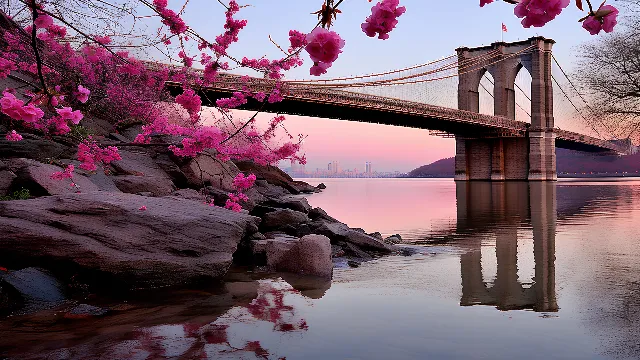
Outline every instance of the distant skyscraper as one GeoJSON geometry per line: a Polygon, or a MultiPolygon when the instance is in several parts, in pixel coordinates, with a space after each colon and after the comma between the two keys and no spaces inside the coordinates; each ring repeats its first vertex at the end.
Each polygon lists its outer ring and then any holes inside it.
{"type": "Polygon", "coordinates": [[[366,162],[365,165],[365,173],[367,174],[371,174],[372,172],[372,163],[370,162],[366,162]]]}

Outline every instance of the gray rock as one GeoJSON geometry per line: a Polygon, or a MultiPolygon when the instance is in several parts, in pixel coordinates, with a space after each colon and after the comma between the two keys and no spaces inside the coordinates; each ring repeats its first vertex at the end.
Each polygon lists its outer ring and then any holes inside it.
{"type": "Polygon", "coordinates": [[[112,180],[122,192],[134,194],[141,192],[150,192],[157,196],[164,196],[168,195],[176,189],[170,176],[155,162],[150,153],[143,149],[120,150],[121,160],[110,163],[119,176],[114,176],[112,180]]]}
{"type": "Polygon", "coordinates": [[[317,185],[316,188],[322,190],[326,189],[326,185],[323,183],[321,183],[317,185]]]}
{"type": "Polygon", "coordinates": [[[201,278],[220,278],[226,273],[238,244],[245,236],[256,232],[260,219],[216,207],[194,205],[194,201],[174,198],[151,198],[122,193],[97,192],[37,198],[32,200],[0,202],[0,259],[16,257],[44,261],[48,264],[63,263],[76,265],[82,270],[80,274],[99,272],[107,275],[125,285],[142,288],[183,284],[201,278]],[[145,211],[139,209],[146,205],[145,211]]]}
{"type": "Polygon", "coordinates": [[[382,234],[379,232],[375,232],[368,234],[368,235],[373,237],[379,240],[379,241],[383,241],[384,240],[382,234]]]}
{"type": "Polygon", "coordinates": [[[142,133],[142,125],[140,124],[136,124],[138,125],[133,125],[121,130],[120,131],[121,136],[122,135],[131,142],[133,142],[137,136],[138,134],[142,133]]]}
{"type": "Polygon", "coordinates": [[[312,209],[308,202],[306,198],[301,197],[297,196],[289,196],[291,195],[267,200],[262,204],[269,206],[289,209],[305,213],[307,213],[312,209]]]}
{"type": "Polygon", "coordinates": [[[278,271],[285,271],[289,272],[316,276],[324,278],[331,278],[333,269],[333,265],[331,255],[331,246],[329,238],[321,235],[308,235],[295,242],[292,248],[283,255],[276,267],[278,271]]]}
{"type": "Polygon", "coordinates": [[[23,187],[29,190],[31,194],[35,196],[58,195],[79,192],[89,192],[101,190],[85,176],[78,174],[74,174],[73,181],[78,187],[70,186],[72,181],[70,179],[56,180],[51,178],[53,173],[63,171],[63,168],[54,165],[44,164],[31,159],[11,159],[8,163],[8,167],[14,172],[17,177],[13,182],[19,187],[23,187]]]}
{"type": "Polygon", "coordinates": [[[63,286],[59,283],[57,279],[44,269],[30,267],[21,270],[10,272],[2,277],[2,282],[6,285],[10,286],[21,295],[25,304],[24,312],[30,312],[53,307],[63,303],[66,299],[63,293],[63,286]]]}
{"type": "Polygon", "coordinates": [[[145,193],[149,193],[157,197],[170,195],[175,190],[175,186],[169,179],[144,176],[126,175],[121,176],[113,176],[112,179],[118,189],[122,192],[132,194],[145,193]]]}
{"type": "Polygon", "coordinates": [[[351,229],[346,224],[329,222],[319,220],[311,224],[314,232],[315,233],[324,235],[328,237],[334,242],[343,241],[351,243],[365,250],[370,250],[388,253],[392,252],[393,248],[388,245],[381,242],[375,238],[355,230],[351,229]]]}
{"type": "Polygon", "coordinates": [[[289,225],[295,225],[308,222],[310,221],[309,217],[304,213],[288,209],[275,210],[277,211],[266,213],[263,218],[263,224],[265,228],[270,229],[275,229],[289,225]]]}
{"type": "Polygon", "coordinates": [[[172,196],[195,201],[204,202],[205,200],[205,195],[202,194],[196,190],[192,189],[181,189],[173,192],[171,195],[172,196]]]}
{"type": "Polygon", "coordinates": [[[310,210],[308,216],[313,220],[323,220],[329,222],[333,222],[340,223],[340,221],[330,216],[321,208],[317,207],[310,210]]]}
{"type": "Polygon", "coordinates": [[[77,152],[77,148],[50,140],[47,140],[33,134],[22,133],[23,140],[16,142],[7,141],[4,136],[0,137],[0,155],[4,158],[27,158],[45,161],[46,160],[61,158],[74,158],[77,152]]]}
{"type": "Polygon", "coordinates": [[[184,188],[188,187],[188,181],[186,175],[181,171],[179,166],[172,159],[170,154],[164,153],[159,153],[154,159],[155,162],[159,167],[162,170],[169,176],[175,185],[179,188],[184,188]]]}
{"type": "Polygon", "coordinates": [[[3,196],[8,194],[10,190],[12,184],[16,176],[13,172],[6,170],[0,170],[0,196],[3,196]]]}
{"type": "Polygon", "coordinates": [[[291,238],[279,237],[274,239],[257,240],[251,241],[250,245],[253,255],[255,265],[262,266],[267,266],[272,269],[275,269],[278,264],[283,258],[286,253],[288,253],[299,240],[296,238],[291,238]]]}
{"type": "Polygon", "coordinates": [[[391,244],[393,245],[398,244],[402,242],[400,235],[393,235],[388,237],[383,240],[384,243],[391,244]]]}
{"type": "Polygon", "coordinates": [[[248,238],[251,240],[265,240],[266,238],[267,237],[263,234],[259,232],[257,232],[253,234],[248,238]]]}
{"type": "Polygon", "coordinates": [[[226,191],[234,191],[233,180],[240,171],[233,162],[229,161],[224,162],[217,159],[214,151],[205,151],[181,166],[181,170],[185,174],[189,186],[196,188],[200,188],[208,185],[226,191]]]}
{"type": "Polygon", "coordinates": [[[125,143],[129,143],[130,141],[129,139],[121,134],[117,133],[110,133],[109,136],[109,138],[125,143]]]}

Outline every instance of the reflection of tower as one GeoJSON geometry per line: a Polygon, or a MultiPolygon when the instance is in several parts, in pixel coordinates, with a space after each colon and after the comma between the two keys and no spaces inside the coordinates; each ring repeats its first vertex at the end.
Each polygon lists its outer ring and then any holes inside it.
{"type": "Polygon", "coordinates": [[[491,286],[483,281],[481,259],[481,243],[479,239],[473,243],[466,253],[461,256],[462,297],[460,302],[462,306],[478,305],[492,305],[501,310],[522,309],[532,309],[536,311],[558,311],[555,295],[555,242],[556,220],[556,192],[555,183],[540,182],[502,183],[490,183],[457,183],[458,215],[458,233],[495,234],[496,244],[497,271],[495,280],[491,286]],[[533,231],[535,270],[534,282],[531,287],[526,287],[518,278],[517,255],[518,225],[530,219],[533,231]],[[528,205],[526,209],[522,209],[522,204],[528,205]]]}

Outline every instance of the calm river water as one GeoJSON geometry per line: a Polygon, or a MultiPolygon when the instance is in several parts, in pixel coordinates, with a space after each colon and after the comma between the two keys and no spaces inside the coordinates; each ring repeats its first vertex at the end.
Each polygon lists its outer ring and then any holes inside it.
{"type": "Polygon", "coordinates": [[[313,184],[324,182],[328,189],[308,198],[311,203],[351,226],[388,235],[398,234],[418,252],[412,256],[387,256],[355,268],[336,268],[331,283],[283,274],[248,274],[239,269],[231,273],[223,287],[194,291],[179,291],[161,299],[157,295],[113,306],[111,314],[96,320],[61,319],[54,313],[31,318],[14,317],[0,324],[0,352],[16,358],[89,359],[388,359],[639,359],[640,351],[640,180],[562,180],[555,183],[456,183],[448,179],[304,179],[313,184]]]}

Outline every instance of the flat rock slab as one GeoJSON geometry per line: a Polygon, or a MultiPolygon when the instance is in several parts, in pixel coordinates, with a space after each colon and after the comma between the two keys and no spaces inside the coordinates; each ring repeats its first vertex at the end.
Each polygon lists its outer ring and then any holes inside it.
{"type": "Polygon", "coordinates": [[[264,224],[265,228],[270,229],[276,229],[285,226],[290,225],[294,226],[303,223],[310,222],[309,218],[306,214],[301,212],[288,209],[282,209],[271,212],[264,214],[264,224]]]}
{"type": "Polygon", "coordinates": [[[13,159],[8,162],[8,168],[12,170],[17,177],[13,182],[13,187],[23,187],[29,189],[32,195],[38,196],[57,195],[81,192],[91,192],[100,190],[98,186],[85,176],[75,173],[72,180],[70,179],[56,180],[51,178],[53,173],[63,171],[63,167],[41,163],[37,161],[29,159],[13,159]],[[73,181],[77,186],[70,186],[73,181]]]}
{"type": "Polygon", "coordinates": [[[152,198],[123,193],[96,192],[46,197],[29,200],[0,202],[0,258],[15,256],[46,260],[48,264],[57,261],[75,264],[81,269],[105,273],[131,287],[152,287],[182,284],[200,278],[219,278],[225,274],[232,261],[232,256],[242,238],[257,231],[260,219],[221,208],[206,206],[190,200],[174,198],[152,198]],[[140,210],[143,205],[147,210],[140,210]]]}

